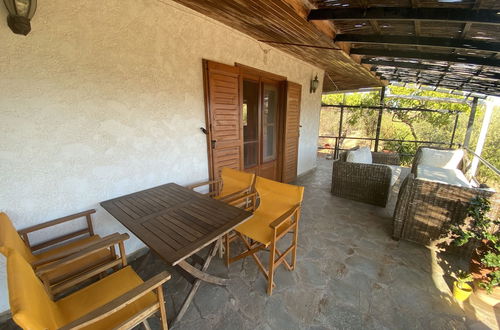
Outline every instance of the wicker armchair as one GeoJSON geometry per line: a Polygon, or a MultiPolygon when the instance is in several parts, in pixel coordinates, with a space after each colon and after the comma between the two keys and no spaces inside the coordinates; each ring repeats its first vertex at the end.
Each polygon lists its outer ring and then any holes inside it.
{"type": "Polygon", "coordinates": [[[367,164],[347,162],[347,152],[342,152],[339,159],[333,162],[331,191],[333,195],[340,197],[385,207],[387,203],[392,173],[390,168],[384,165],[400,165],[399,155],[394,153],[372,152],[373,164],[367,164]]]}
{"type": "MultiPolygon", "coordinates": [[[[439,238],[450,224],[465,218],[470,200],[476,196],[488,198],[493,206],[489,217],[498,217],[499,205],[498,194],[490,190],[479,188],[470,188],[437,182],[416,179],[416,169],[420,158],[421,150],[419,148],[413,162],[412,173],[407,176],[400,188],[393,218],[393,239],[403,239],[422,244],[428,244],[439,238]]],[[[463,160],[459,166],[462,171],[465,167],[465,163],[463,160]]]]}

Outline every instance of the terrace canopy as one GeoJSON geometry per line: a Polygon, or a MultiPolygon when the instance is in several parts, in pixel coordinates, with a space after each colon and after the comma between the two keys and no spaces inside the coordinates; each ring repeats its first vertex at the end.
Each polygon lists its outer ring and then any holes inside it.
{"type": "Polygon", "coordinates": [[[174,0],[235,28],[263,42],[325,69],[324,92],[328,92],[381,86],[393,82],[413,83],[466,92],[468,96],[499,95],[500,61],[498,57],[500,30],[500,2],[492,0],[387,0],[383,1],[363,0],[356,1],[338,0],[230,1],[174,0]]]}
{"type": "Polygon", "coordinates": [[[438,0],[368,1],[321,0],[313,2],[317,8],[310,11],[308,17],[310,21],[327,20],[333,22],[336,30],[335,42],[341,44],[349,44],[350,54],[360,56],[362,64],[369,65],[372,72],[385,81],[413,83],[469,92],[473,94],[500,95],[500,88],[498,82],[500,75],[500,61],[498,57],[500,30],[500,2],[492,0],[438,0]]]}

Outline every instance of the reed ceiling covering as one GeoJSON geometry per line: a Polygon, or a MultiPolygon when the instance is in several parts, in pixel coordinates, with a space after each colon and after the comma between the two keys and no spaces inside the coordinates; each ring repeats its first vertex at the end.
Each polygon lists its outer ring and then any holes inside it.
{"type": "Polygon", "coordinates": [[[333,40],[334,34],[333,25],[328,22],[307,22],[308,11],[313,8],[307,0],[174,0],[177,2],[227,25],[263,42],[263,48],[268,48],[267,44],[323,69],[327,72],[330,78],[325,77],[323,89],[327,91],[346,90],[368,87],[382,86],[382,82],[372,73],[335,45],[333,40]]]}
{"type": "Polygon", "coordinates": [[[175,0],[175,1],[236,29],[262,42],[279,49],[325,70],[323,92],[382,86],[388,82],[415,83],[471,93],[500,96],[500,59],[498,53],[500,42],[500,0],[358,0],[354,1],[338,0],[175,0]]]}
{"type": "Polygon", "coordinates": [[[373,72],[383,80],[420,84],[483,94],[500,96],[500,60],[497,55],[500,48],[500,1],[488,0],[417,0],[379,1],[311,0],[310,2],[316,9],[311,10],[308,16],[310,21],[332,21],[336,30],[335,42],[339,44],[349,44],[350,53],[362,56],[361,63],[370,65],[373,72]]]}

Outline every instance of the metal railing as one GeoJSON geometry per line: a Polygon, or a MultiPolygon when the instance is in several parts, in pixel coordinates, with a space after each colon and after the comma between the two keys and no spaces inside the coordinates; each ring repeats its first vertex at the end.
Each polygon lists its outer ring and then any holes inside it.
{"type": "Polygon", "coordinates": [[[491,170],[497,175],[500,176],[500,170],[498,169],[489,162],[468,148],[466,146],[464,149],[468,152],[472,154],[473,156],[478,158],[480,162],[491,170]]]}
{"type": "MultiPolygon", "coordinates": [[[[340,147],[340,140],[351,140],[379,141],[386,142],[413,143],[417,143],[421,145],[425,145],[430,146],[435,145],[440,146],[444,145],[451,148],[455,146],[457,147],[461,147],[461,144],[450,142],[429,141],[423,140],[413,140],[391,139],[386,139],[382,138],[376,139],[377,138],[359,137],[343,137],[324,135],[319,136],[319,138],[331,139],[335,139],[334,147],[318,147],[319,150],[333,150],[333,158],[336,159],[338,158],[341,151],[348,150],[340,147]]],[[[414,156],[414,153],[400,153],[401,155],[408,156],[414,156]]]]}
{"type": "MultiPolygon", "coordinates": [[[[318,147],[318,149],[334,149],[333,157],[337,159],[341,151],[346,149],[341,148],[341,141],[350,139],[370,141],[375,141],[374,151],[377,152],[379,148],[379,142],[383,142],[416,143],[426,145],[446,145],[450,148],[456,146],[460,146],[460,144],[454,142],[455,138],[455,134],[457,129],[460,112],[455,110],[450,110],[444,109],[440,110],[434,109],[402,108],[393,107],[385,105],[368,106],[358,105],[343,105],[345,104],[328,105],[322,104],[322,111],[326,109],[340,111],[340,117],[337,136],[331,136],[327,135],[319,136],[319,138],[328,138],[336,140],[333,148],[318,147]],[[429,112],[446,114],[450,114],[455,116],[453,128],[449,142],[436,141],[389,139],[380,138],[380,133],[382,121],[382,115],[384,111],[392,112],[401,111],[429,112]],[[378,117],[375,137],[347,137],[341,136],[344,122],[344,111],[350,109],[368,109],[378,111],[378,117]]],[[[412,156],[415,154],[404,153],[400,153],[401,155],[408,156],[412,156]]],[[[383,104],[383,92],[380,99],[383,104]]]]}

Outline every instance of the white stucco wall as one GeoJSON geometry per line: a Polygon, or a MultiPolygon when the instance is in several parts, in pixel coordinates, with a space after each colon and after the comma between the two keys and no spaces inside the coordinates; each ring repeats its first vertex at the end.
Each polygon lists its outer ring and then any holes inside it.
{"type": "MultiPolygon", "coordinates": [[[[229,64],[240,63],[285,76],[303,86],[298,170],[300,174],[315,166],[321,94],[309,94],[309,83],[312,75],[324,76],[321,70],[275,49],[270,50],[265,63],[262,48],[270,48],[228,27],[168,0],[110,1],[74,1],[53,0],[39,2],[36,15],[32,21],[32,32],[26,37],[12,34],[6,23],[7,11],[0,4],[0,210],[8,213],[18,229],[47,220],[91,208],[98,209],[94,219],[96,231],[101,235],[127,231],[97,204],[101,201],[171,181],[186,184],[207,178],[206,140],[198,128],[205,125],[202,70],[202,58],[229,64]]],[[[0,260],[0,312],[8,309],[3,256],[0,260]]],[[[143,245],[133,236],[126,245],[130,253],[143,245]]]]}

